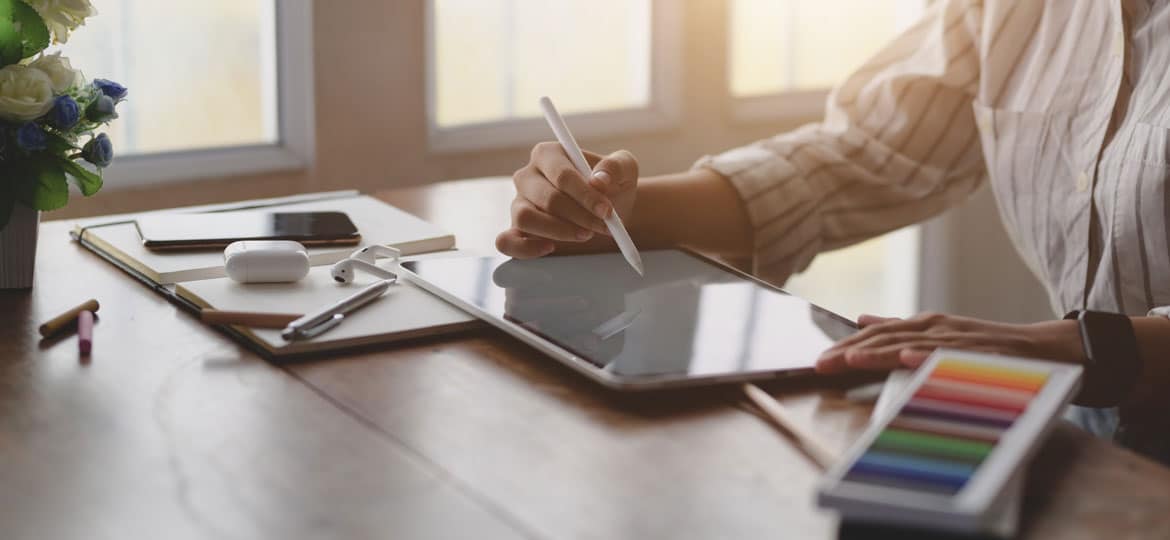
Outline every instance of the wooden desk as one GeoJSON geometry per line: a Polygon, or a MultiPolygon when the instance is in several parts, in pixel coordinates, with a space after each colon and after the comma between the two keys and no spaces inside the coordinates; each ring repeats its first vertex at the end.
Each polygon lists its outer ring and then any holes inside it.
{"type": "MultiPolygon", "coordinates": [[[[382,351],[280,367],[265,363],[69,241],[65,222],[43,224],[35,288],[30,292],[0,292],[0,535],[6,539],[75,538],[830,538],[837,534],[835,518],[813,506],[814,467],[767,424],[740,406],[734,394],[715,391],[632,400],[609,394],[502,334],[489,330],[402,345],[382,351]],[[41,320],[92,295],[102,302],[92,362],[79,363],[74,338],[41,344],[35,328],[41,320]]],[[[1029,477],[1025,536],[1037,538],[1170,538],[1170,471],[1065,425],[1048,444],[1029,477]]],[[[487,247],[504,222],[511,187],[504,181],[474,181],[382,193],[384,199],[457,232],[461,245],[487,247]]],[[[839,392],[806,382],[770,387],[832,443],[843,448],[865,424],[867,411],[841,402],[839,392]]]]}

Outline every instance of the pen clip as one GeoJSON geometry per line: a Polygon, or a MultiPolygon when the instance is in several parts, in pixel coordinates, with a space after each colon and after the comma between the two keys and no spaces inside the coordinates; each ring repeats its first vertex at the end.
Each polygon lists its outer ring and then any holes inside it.
{"type": "Polygon", "coordinates": [[[320,323],[311,327],[302,329],[297,337],[304,339],[311,339],[339,325],[346,316],[341,313],[336,313],[331,317],[320,323]]]}

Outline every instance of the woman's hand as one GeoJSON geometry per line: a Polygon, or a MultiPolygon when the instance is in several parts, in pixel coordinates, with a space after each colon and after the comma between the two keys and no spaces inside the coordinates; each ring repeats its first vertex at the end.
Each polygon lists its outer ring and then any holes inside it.
{"type": "Polygon", "coordinates": [[[1084,363],[1084,357],[1079,329],[1076,321],[1052,321],[1030,324],[1009,324],[941,314],[927,313],[908,319],[885,318],[868,315],[861,316],[858,321],[861,331],[839,342],[822,354],[815,367],[819,373],[836,373],[853,369],[872,370],[890,370],[903,367],[916,368],[937,348],[948,348],[1058,361],[1084,363]]]}
{"type": "Polygon", "coordinates": [[[538,257],[554,252],[559,242],[572,243],[587,242],[596,236],[609,234],[603,220],[614,209],[626,221],[633,209],[638,177],[638,162],[630,152],[621,150],[604,157],[590,152],[583,152],[594,171],[590,178],[584,178],[578,173],[560,145],[555,142],[543,142],[533,149],[529,163],[514,173],[513,178],[517,194],[511,205],[512,227],[497,236],[496,247],[501,253],[520,259],[538,257]]]}

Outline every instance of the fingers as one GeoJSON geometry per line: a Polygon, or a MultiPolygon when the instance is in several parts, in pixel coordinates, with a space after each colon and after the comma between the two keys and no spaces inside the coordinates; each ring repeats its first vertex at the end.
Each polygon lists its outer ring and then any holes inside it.
{"type": "Polygon", "coordinates": [[[868,314],[861,314],[858,319],[857,323],[860,328],[864,328],[879,323],[896,321],[902,319],[894,317],[885,317],[868,314]]]}
{"type": "Polygon", "coordinates": [[[896,332],[907,332],[940,331],[946,329],[958,329],[962,327],[960,319],[945,315],[933,313],[924,313],[909,319],[901,319],[893,318],[885,319],[880,322],[870,321],[867,325],[862,325],[861,320],[872,315],[859,318],[859,325],[864,327],[860,331],[834,345],[827,353],[848,348],[880,334],[886,334],[896,332]]]}
{"type": "MultiPolygon", "coordinates": [[[[900,359],[901,350],[908,348],[908,343],[929,339],[935,340],[918,348],[932,352],[942,342],[951,339],[955,331],[966,326],[964,319],[933,313],[924,313],[909,319],[888,318],[862,314],[858,321],[861,330],[853,335],[840,341],[821,355],[816,364],[817,372],[832,373],[853,369],[891,369],[904,365],[900,359]]],[[[909,360],[917,360],[917,355],[909,360]]]]}
{"type": "Polygon", "coordinates": [[[611,198],[636,188],[637,181],[639,173],[637,160],[630,151],[620,150],[598,160],[594,167],[592,176],[589,184],[607,196],[611,198]]]}
{"type": "Polygon", "coordinates": [[[556,189],[569,197],[584,209],[598,218],[604,219],[612,209],[612,205],[603,194],[589,185],[584,177],[576,170],[560,145],[556,143],[547,142],[539,144],[534,148],[532,156],[532,166],[556,189]]]}
{"type": "MultiPolygon", "coordinates": [[[[554,283],[554,278],[550,273],[526,263],[512,260],[499,265],[493,272],[492,278],[495,285],[507,289],[529,286],[544,287],[554,283]]],[[[502,237],[509,232],[507,231],[499,236],[502,237]]],[[[496,244],[500,242],[498,236],[496,244]]]]}
{"type": "Polygon", "coordinates": [[[827,374],[855,370],[887,371],[904,367],[917,368],[936,348],[954,346],[950,339],[924,338],[922,334],[917,334],[916,337],[903,336],[901,340],[890,340],[891,344],[883,346],[869,346],[863,345],[848,349],[832,355],[822,356],[816,364],[817,372],[827,374]]]}
{"type": "Polygon", "coordinates": [[[925,362],[932,352],[931,350],[913,349],[902,349],[900,353],[900,361],[902,365],[912,369],[916,369],[925,362]]]}
{"type": "Polygon", "coordinates": [[[845,355],[845,364],[850,368],[868,370],[890,370],[902,367],[915,367],[906,364],[902,360],[903,351],[913,351],[917,354],[925,353],[926,357],[935,349],[949,345],[943,340],[920,340],[906,341],[883,347],[850,349],[845,355]]]}
{"type": "Polygon", "coordinates": [[[546,212],[527,200],[518,197],[512,204],[512,221],[514,228],[518,229],[528,236],[536,236],[555,241],[572,242],[583,242],[592,238],[594,233],[546,212]]]}
{"type": "Polygon", "coordinates": [[[632,201],[632,190],[636,187],[638,172],[637,159],[628,151],[620,151],[604,156],[586,152],[586,159],[597,169],[588,178],[582,177],[557,142],[539,143],[533,150],[530,163],[512,175],[518,195],[512,206],[512,230],[501,233],[497,239],[497,247],[501,252],[517,258],[528,258],[546,255],[556,249],[554,242],[585,242],[597,235],[610,235],[604,220],[615,208],[608,195],[624,195],[623,201],[632,201]]]}
{"type": "Polygon", "coordinates": [[[497,236],[496,243],[497,250],[506,255],[519,259],[529,259],[544,256],[552,253],[556,245],[550,240],[526,235],[518,229],[512,228],[501,233],[497,236]]]}
{"type": "MultiPolygon", "coordinates": [[[[530,202],[537,208],[552,216],[559,218],[575,225],[582,230],[602,234],[609,234],[604,221],[591,213],[563,192],[557,189],[535,170],[536,169],[517,171],[516,180],[520,197],[530,202]],[[520,183],[525,184],[523,189],[518,188],[520,183]]],[[[527,232],[540,235],[539,231],[531,231],[521,228],[527,232]]]]}

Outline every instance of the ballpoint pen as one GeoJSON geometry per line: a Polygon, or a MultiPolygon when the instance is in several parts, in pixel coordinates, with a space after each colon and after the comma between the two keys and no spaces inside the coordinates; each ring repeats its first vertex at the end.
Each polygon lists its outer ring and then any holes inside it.
{"type": "MultiPolygon", "coordinates": [[[[547,122],[559,142],[579,173],[587,180],[591,176],[592,172],[580,148],[550,98],[546,96],[540,98],[540,106],[547,122]]],[[[643,263],[636,247],[615,210],[610,212],[604,219],[607,228],[625,259],[635,270],[640,275],[644,275],[643,263]]]]}
{"type": "Polygon", "coordinates": [[[336,326],[342,322],[347,314],[379,298],[398,278],[394,278],[378,281],[339,301],[313,313],[309,313],[291,322],[282,330],[281,335],[286,341],[313,338],[336,326]]]}

